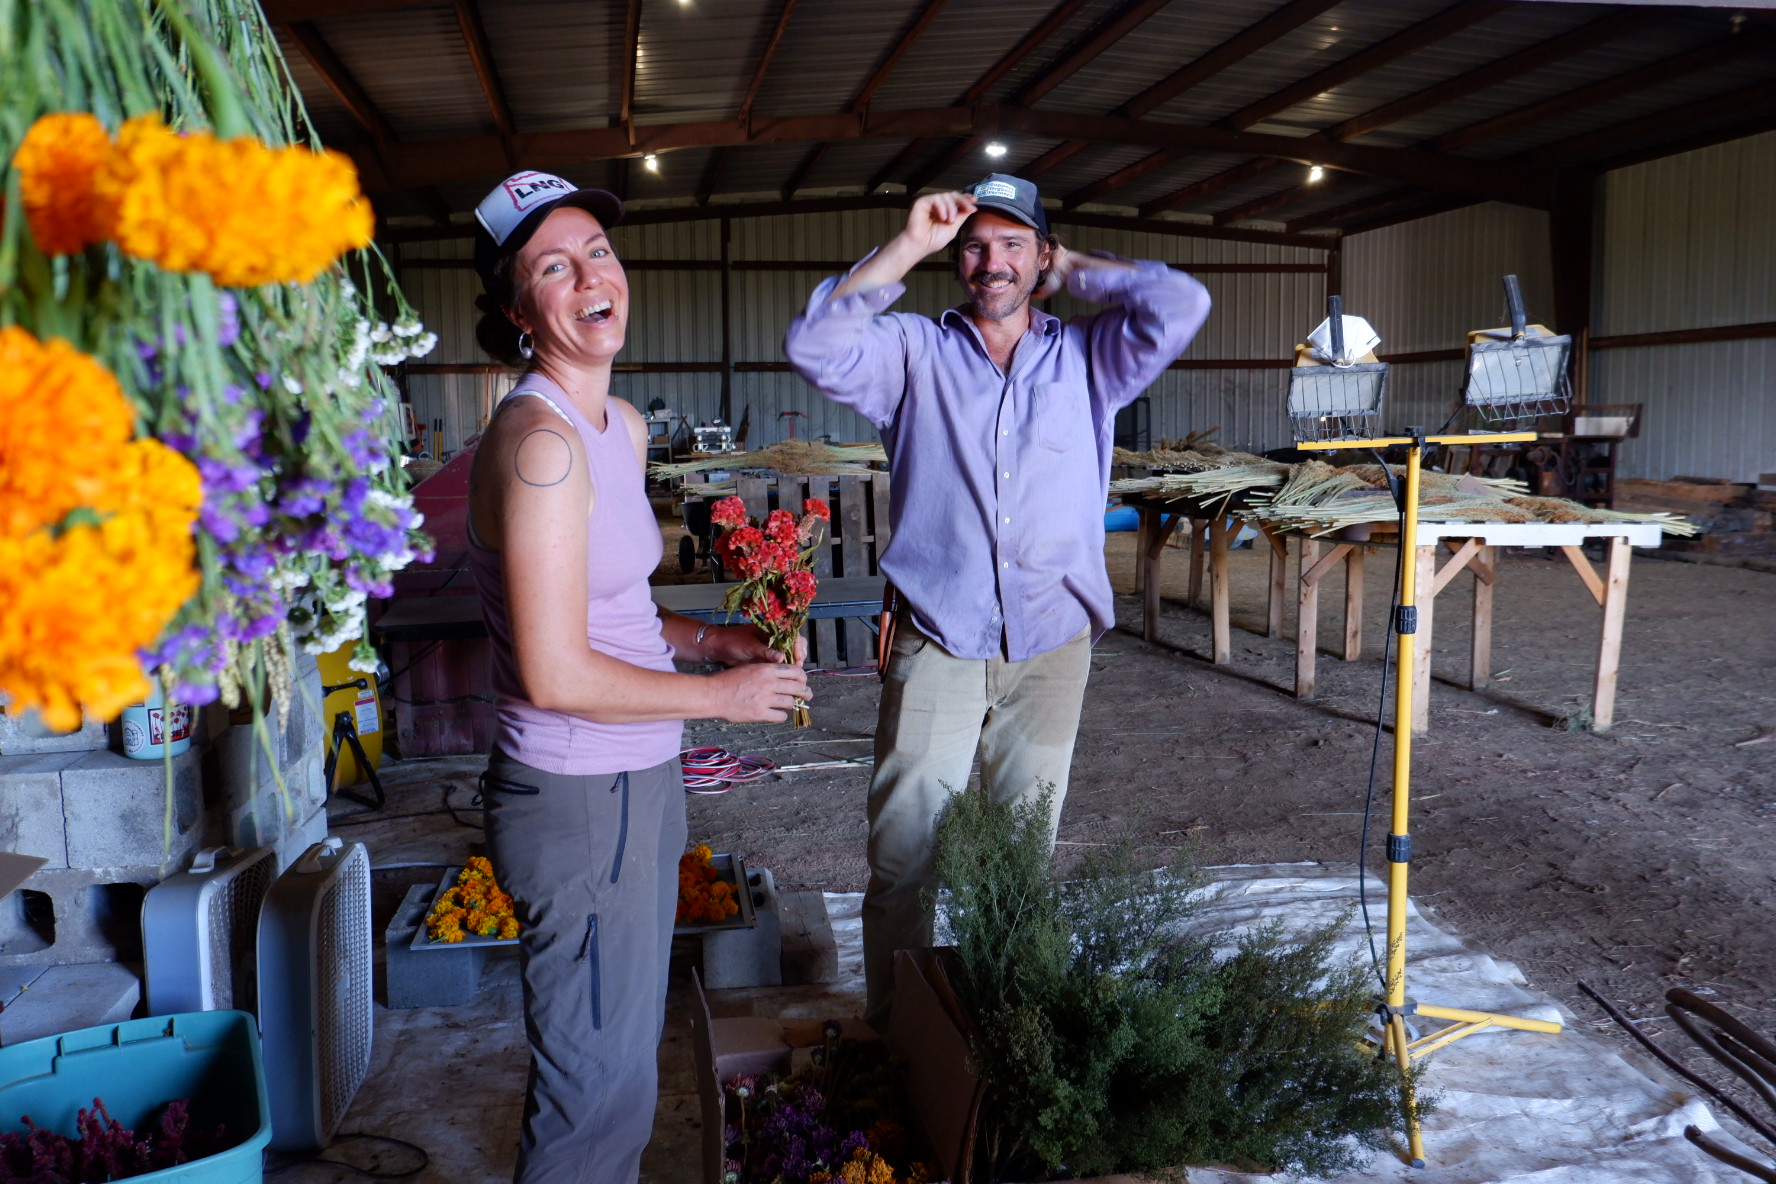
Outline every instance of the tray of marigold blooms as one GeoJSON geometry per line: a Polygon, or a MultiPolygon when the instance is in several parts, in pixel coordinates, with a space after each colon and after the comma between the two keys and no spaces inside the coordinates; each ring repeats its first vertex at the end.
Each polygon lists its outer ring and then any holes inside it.
{"type": "Polygon", "coordinates": [[[464,867],[447,871],[442,879],[424,923],[415,935],[410,947],[416,950],[476,946],[517,945],[522,927],[515,916],[513,898],[499,887],[490,860],[477,856],[469,859],[464,867]]]}
{"type": "Polygon", "coordinates": [[[753,928],[757,923],[743,858],[736,854],[716,854],[706,845],[698,844],[682,855],[679,864],[679,893],[674,935],[687,935],[726,930],[753,928]]]}

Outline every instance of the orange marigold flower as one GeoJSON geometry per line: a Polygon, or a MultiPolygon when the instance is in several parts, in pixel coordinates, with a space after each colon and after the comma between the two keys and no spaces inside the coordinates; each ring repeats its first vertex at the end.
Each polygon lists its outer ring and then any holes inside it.
{"type": "Polygon", "coordinates": [[[99,200],[110,221],[112,235],[124,251],[174,271],[205,271],[223,286],[251,286],[276,282],[308,282],[346,251],[367,246],[372,237],[373,215],[359,188],[354,165],[340,153],[296,147],[271,148],[248,136],[223,142],[207,132],[175,134],[150,115],[128,121],[121,130],[115,150],[95,181],[99,200]]]}
{"type": "Polygon", "coordinates": [[[22,198],[27,219],[40,250],[46,255],[73,254],[109,236],[94,191],[94,179],[109,157],[113,146],[109,134],[93,115],[86,113],[55,113],[41,116],[26,133],[12,159],[12,166],[19,172],[22,198]]]}
{"type": "Polygon", "coordinates": [[[154,440],[131,440],[133,412],[107,369],[62,341],[41,342],[21,328],[0,328],[0,606],[0,688],[10,700],[8,711],[37,710],[50,727],[64,731],[79,726],[82,712],[108,720],[149,690],[135,653],[156,639],[174,614],[199,587],[191,527],[202,499],[201,479],[192,463],[154,440]]]}

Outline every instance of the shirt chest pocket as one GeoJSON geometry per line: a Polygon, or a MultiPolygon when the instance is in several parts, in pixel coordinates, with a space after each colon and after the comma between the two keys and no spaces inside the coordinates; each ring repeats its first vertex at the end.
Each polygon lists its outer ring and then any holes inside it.
{"type": "Polygon", "coordinates": [[[1066,452],[1082,447],[1088,442],[1090,434],[1090,419],[1088,411],[1088,394],[1081,383],[1056,382],[1035,385],[1032,390],[1032,413],[1035,423],[1037,439],[1045,448],[1054,452],[1066,452]]]}

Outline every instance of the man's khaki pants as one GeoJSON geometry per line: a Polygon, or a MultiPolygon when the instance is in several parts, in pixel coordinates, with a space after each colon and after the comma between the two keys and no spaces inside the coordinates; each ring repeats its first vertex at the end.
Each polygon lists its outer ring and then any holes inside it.
{"type": "Polygon", "coordinates": [[[1007,803],[1035,797],[1048,785],[1054,786],[1049,838],[1058,826],[1090,663],[1089,631],[1060,647],[1018,663],[999,656],[981,661],[954,657],[912,625],[903,609],[883,687],[875,747],[875,771],[868,803],[870,880],[863,907],[863,934],[868,996],[866,1021],[885,1032],[891,998],[894,950],[931,945],[931,921],[923,898],[930,885],[936,819],[951,795],[966,788],[978,749],[983,787],[996,802],[1007,803]]]}

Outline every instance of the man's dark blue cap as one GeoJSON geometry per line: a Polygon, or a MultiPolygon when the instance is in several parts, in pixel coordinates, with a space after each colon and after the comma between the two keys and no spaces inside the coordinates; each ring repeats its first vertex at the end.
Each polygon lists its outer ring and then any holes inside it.
{"type": "Polygon", "coordinates": [[[974,200],[977,207],[1006,215],[1032,228],[1045,237],[1050,234],[1049,223],[1036,186],[1030,181],[1010,175],[994,173],[965,190],[974,200]]]}

